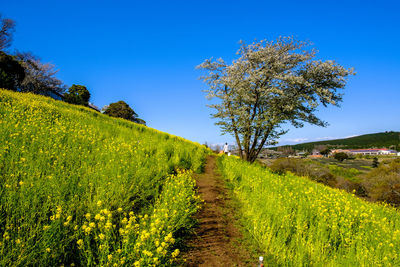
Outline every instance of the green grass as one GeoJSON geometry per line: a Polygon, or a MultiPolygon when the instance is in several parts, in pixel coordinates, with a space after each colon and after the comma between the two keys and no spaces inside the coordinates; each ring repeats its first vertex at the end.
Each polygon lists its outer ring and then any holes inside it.
{"type": "Polygon", "coordinates": [[[207,150],[198,144],[124,120],[112,118],[83,107],[71,105],[40,96],[0,90],[0,249],[0,266],[23,265],[51,266],[71,264],[86,265],[125,264],[129,265],[171,264],[170,260],[177,256],[178,251],[173,252],[173,241],[176,234],[191,226],[190,216],[198,209],[198,202],[194,192],[194,183],[190,173],[177,174],[178,168],[201,172],[207,150]]]}
{"type": "Polygon", "coordinates": [[[287,266],[400,266],[400,214],[397,210],[388,206],[366,202],[351,194],[313,182],[306,178],[289,173],[282,175],[273,174],[267,168],[254,164],[250,164],[233,157],[221,156],[219,160],[219,167],[228,184],[241,206],[238,210],[243,218],[245,228],[253,237],[253,242],[259,246],[274,265],[287,266]]]}
{"type": "Polygon", "coordinates": [[[336,165],[328,165],[328,167],[331,173],[337,176],[339,176],[349,180],[354,181],[354,182],[359,181],[359,178],[355,178],[359,175],[363,173],[362,172],[354,168],[346,168],[340,167],[336,165]]]}
{"type": "Polygon", "coordinates": [[[324,165],[334,165],[347,169],[356,169],[360,171],[366,171],[365,165],[366,166],[372,166],[372,160],[370,159],[351,159],[345,160],[341,162],[333,158],[320,158],[318,159],[312,159],[313,161],[318,162],[324,165]]]}

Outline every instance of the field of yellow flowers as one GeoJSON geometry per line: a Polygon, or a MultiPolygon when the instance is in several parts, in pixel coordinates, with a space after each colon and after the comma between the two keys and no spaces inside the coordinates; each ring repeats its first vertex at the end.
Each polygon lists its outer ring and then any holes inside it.
{"type": "Polygon", "coordinates": [[[0,266],[23,266],[27,265],[46,266],[92,266],[96,265],[111,266],[147,266],[172,264],[179,253],[175,246],[178,239],[193,223],[191,217],[199,207],[199,200],[195,193],[192,172],[201,171],[207,150],[198,144],[127,121],[106,116],[84,107],[71,105],[40,96],[0,90],[0,266]]]}
{"type": "Polygon", "coordinates": [[[313,182],[306,178],[296,176],[290,173],[279,175],[271,173],[265,167],[247,163],[233,157],[221,156],[219,160],[219,167],[227,182],[241,206],[240,214],[243,218],[243,224],[256,243],[275,265],[292,266],[400,266],[400,214],[398,210],[383,204],[369,203],[358,198],[351,194],[313,182]]]}

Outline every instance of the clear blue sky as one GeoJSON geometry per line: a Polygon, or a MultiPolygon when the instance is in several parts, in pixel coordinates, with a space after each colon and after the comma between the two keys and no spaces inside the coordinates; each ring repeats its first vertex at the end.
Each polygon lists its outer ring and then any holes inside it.
{"type": "Polygon", "coordinates": [[[59,70],[58,77],[68,85],[77,84],[86,85],[92,95],[91,101],[99,107],[123,99],[144,119],[148,122],[148,126],[202,143],[234,142],[231,136],[222,136],[210,116],[211,110],[206,107],[207,102],[202,91],[206,87],[198,78],[201,74],[194,68],[205,59],[212,57],[222,57],[230,61],[235,55],[239,40],[274,39],[280,36],[292,35],[301,40],[310,40],[320,52],[317,56],[324,60],[333,59],[347,67],[355,67],[357,75],[350,79],[341,108],[320,109],[319,116],[330,123],[330,127],[324,128],[307,125],[301,129],[293,129],[280,139],[283,144],[306,139],[311,140],[349,136],[389,130],[400,130],[399,114],[400,86],[400,5],[397,1],[191,1],[17,1],[0,0],[0,12],[17,23],[12,50],[31,51],[44,61],[54,63],[59,70]]]}

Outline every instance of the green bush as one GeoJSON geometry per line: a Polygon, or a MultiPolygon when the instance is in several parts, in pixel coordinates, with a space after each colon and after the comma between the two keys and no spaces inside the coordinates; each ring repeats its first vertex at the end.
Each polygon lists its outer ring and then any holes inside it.
{"type": "Polygon", "coordinates": [[[400,205],[400,159],[395,160],[382,162],[378,167],[374,169],[363,177],[363,184],[367,190],[369,195],[373,201],[383,201],[395,205],[400,205]]]}
{"type": "Polygon", "coordinates": [[[341,162],[344,161],[344,160],[349,158],[348,154],[343,152],[338,152],[340,153],[335,153],[334,156],[335,159],[341,162]]]}

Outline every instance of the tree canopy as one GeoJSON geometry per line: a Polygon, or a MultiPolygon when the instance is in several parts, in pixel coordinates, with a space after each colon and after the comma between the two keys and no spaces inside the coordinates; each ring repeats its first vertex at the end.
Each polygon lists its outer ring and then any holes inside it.
{"type": "Polygon", "coordinates": [[[237,54],[240,56],[229,65],[221,58],[216,60],[208,59],[197,67],[207,73],[200,78],[208,84],[207,97],[220,99],[217,103],[208,105],[216,110],[212,116],[219,120],[216,124],[220,126],[223,133],[230,133],[235,137],[241,158],[253,162],[264,146],[275,144],[278,137],[287,132],[283,127],[289,123],[296,127],[302,127],[305,122],[324,127],[328,124],[315,115],[318,106],[338,105],[342,100],[342,94],[337,90],[345,88],[348,76],[354,74],[353,69],[347,69],[333,61],[314,60],[317,52],[315,49],[309,49],[310,43],[296,40],[291,37],[282,37],[273,42],[264,40],[247,45],[242,41],[237,54]]]}
{"type": "Polygon", "coordinates": [[[334,156],[335,159],[341,162],[344,161],[344,160],[349,158],[348,154],[344,152],[337,152],[339,153],[335,153],[334,156]]]}
{"type": "Polygon", "coordinates": [[[73,84],[68,90],[68,92],[64,94],[64,100],[69,103],[73,104],[80,105],[88,106],[90,97],[90,93],[86,87],[82,85],[77,85],[73,84]]]}
{"type": "Polygon", "coordinates": [[[117,117],[132,121],[141,124],[146,124],[146,122],[138,117],[138,115],[134,111],[126,102],[122,101],[117,101],[119,102],[112,103],[104,108],[104,114],[106,114],[113,117],[117,117]]]}
{"type": "Polygon", "coordinates": [[[0,88],[3,88],[11,90],[17,91],[19,86],[24,79],[25,75],[24,69],[21,65],[19,61],[13,56],[7,54],[1,51],[0,52],[0,88]]]}

